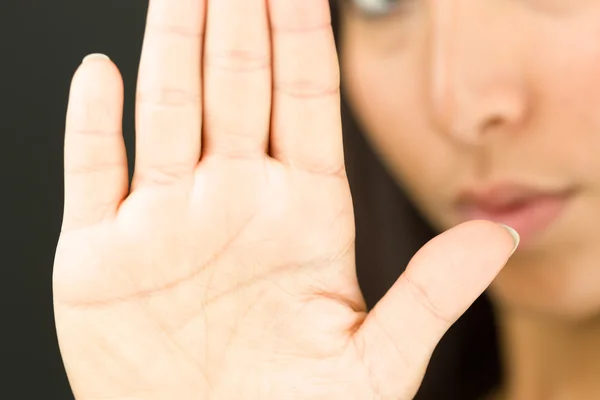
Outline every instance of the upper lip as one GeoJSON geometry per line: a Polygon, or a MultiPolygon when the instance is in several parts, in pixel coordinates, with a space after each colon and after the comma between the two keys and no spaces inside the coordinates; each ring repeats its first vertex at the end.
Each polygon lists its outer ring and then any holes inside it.
{"type": "Polygon", "coordinates": [[[549,189],[513,183],[499,183],[497,184],[469,188],[461,192],[458,198],[457,203],[460,208],[475,208],[487,211],[499,211],[518,206],[528,202],[537,198],[546,197],[560,197],[568,195],[572,190],[566,189],[549,189]]]}

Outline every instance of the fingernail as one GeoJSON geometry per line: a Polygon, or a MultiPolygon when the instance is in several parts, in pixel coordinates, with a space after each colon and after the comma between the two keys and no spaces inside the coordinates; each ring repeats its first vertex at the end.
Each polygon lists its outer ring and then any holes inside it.
{"type": "Polygon", "coordinates": [[[512,256],[518,247],[520,242],[520,236],[517,231],[513,228],[509,226],[504,224],[499,224],[503,227],[509,232],[512,237],[514,241],[514,247],[511,253],[511,257],[512,256]]]}
{"type": "Polygon", "coordinates": [[[83,63],[90,61],[109,60],[111,59],[107,56],[103,54],[99,53],[93,53],[95,54],[91,54],[85,57],[82,62],[83,63]]]}

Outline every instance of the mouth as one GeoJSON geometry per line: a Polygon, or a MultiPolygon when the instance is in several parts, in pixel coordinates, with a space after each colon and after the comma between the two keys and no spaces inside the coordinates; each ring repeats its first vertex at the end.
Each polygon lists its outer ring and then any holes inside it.
{"type": "Polygon", "coordinates": [[[563,212],[574,194],[574,189],[550,190],[542,190],[530,187],[510,184],[491,186],[483,189],[466,191],[460,196],[456,206],[461,220],[465,221],[479,219],[487,220],[508,225],[517,230],[521,237],[521,247],[527,247],[542,233],[550,228],[563,212]]]}

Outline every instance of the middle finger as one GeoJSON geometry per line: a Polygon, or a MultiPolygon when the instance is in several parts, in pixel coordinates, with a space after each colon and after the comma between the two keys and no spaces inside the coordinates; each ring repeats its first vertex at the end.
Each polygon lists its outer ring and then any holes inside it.
{"type": "Polygon", "coordinates": [[[204,64],[204,107],[203,157],[215,154],[231,157],[242,158],[265,154],[268,146],[271,100],[271,65],[270,38],[266,0],[214,0],[208,1],[204,64]]]}

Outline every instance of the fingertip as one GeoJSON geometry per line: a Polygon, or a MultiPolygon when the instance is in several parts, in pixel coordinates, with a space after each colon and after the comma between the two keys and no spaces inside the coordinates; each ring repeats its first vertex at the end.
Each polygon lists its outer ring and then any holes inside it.
{"type": "Polygon", "coordinates": [[[110,59],[107,55],[100,53],[93,53],[84,57],[82,61],[82,64],[98,61],[110,61],[110,59]]]}
{"type": "Polygon", "coordinates": [[[99,53],[95,53],[85,56],[76,71],[73,80],[79,80],[80,76],[83,81],[87,80],[87,84],[91,84],[102,79],[115,79],[119,81],[121,77],[120,72],[112,60],[106,55],[99,53]]]}
{"type": "Polygon", "coordinates": [[[451,229],[453,236],[477,246],[483,245],[483,243],[502,243],[503,245],[496,248],[503,252],[510,250],[509,257],[515,252],[519,245],[520,241],[520,234],[512,227],[502,223],[498,223],[490,220],[481,219],[468,221],[460,224],[451,229]]]}
{"type": "Polygon", "coordinates": [[[116,65],[107,57],[100,54],[93,54],[86,57],[74,73],[71,83],[69,95],[68,122],[73,122],[73,119],[87,118],[95,115],[105,120],[108,116],[113,117],[113,122],[120,124],[121,120],[120,115],[124,93],[124,86],[122,77],[116,65]],[[90,116],[89,110],[95,110],[90,116]],[[102,111],[110,115],[101,115],[102,111]]]}
{"type": "Polygon", "coordinates": [[[505,224],[498,224],[502,227],[508,232],[513,240],[514,244],[511,254],[511,257],[517,249],[520,243],[520,236],[518,232],[513,228],[505,224]]]}

